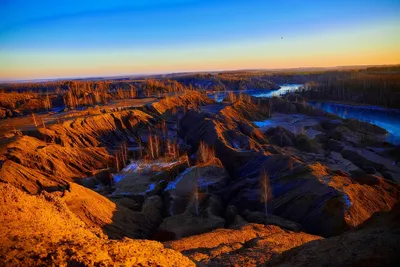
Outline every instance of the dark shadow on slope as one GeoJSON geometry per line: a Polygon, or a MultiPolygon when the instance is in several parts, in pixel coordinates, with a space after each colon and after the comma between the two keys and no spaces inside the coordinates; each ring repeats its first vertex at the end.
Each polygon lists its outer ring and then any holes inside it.
{"type": "Polygon", "coordinates": [[[284,252],[271,260],[267,266],[340,266],[364,266],[368,267],[393,266],[397,266],[400,261],[400,246],[399,242],[400,238],[400,205],[398,204],[388,212],[380,212],[375,214],[361,225],[352,231],[346,232],[339,236],[313,241],[303,245],[284,252]]]}

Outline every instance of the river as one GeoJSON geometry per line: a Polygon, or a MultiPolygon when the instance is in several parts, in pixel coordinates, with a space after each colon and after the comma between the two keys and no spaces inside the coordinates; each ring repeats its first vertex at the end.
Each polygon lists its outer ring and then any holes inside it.
{"type": "Polygon", "coordinates": [[[245,94],[251,95],[257,97],[268,97],[279,96],[289,92],[292,92],[297,90],[300,88],[301,84],[284,84],[279,86],[281,87],[281,88],[277,90],[270,90],[256,89],[240,90],[225,91],[213,93],[208,94],[209,97],[217,101],[217,102],[221,102],[225,98],[228,93],[228,92],[232,92],[236,94],[244,93],[245,94]]]}
{"type": "MultiPolygon", "coordinates": [[[[373,106],[366,106],[342,104],[333,102],[312,101],[308,101],[308,104],[321,109],[325,111],[339,116],[346,119],[351,118],[357,119],[361,121],[372,123],[384,129],[389,132],[387,139],[387,141],[396,144],[400,144],[400,109],[389,109],[373,106]]],[[[288,92],[293,92],[297,90],[301,87],[301,84],[283,84],[279,90],[253,90],[231,91],[237,94],[244,93],[256,97],[268,97],[279,96],[288,92]]],[[[229,91],[226,91],[210,94],[209,97],[219,102],[223,100],[229,91]]]]}

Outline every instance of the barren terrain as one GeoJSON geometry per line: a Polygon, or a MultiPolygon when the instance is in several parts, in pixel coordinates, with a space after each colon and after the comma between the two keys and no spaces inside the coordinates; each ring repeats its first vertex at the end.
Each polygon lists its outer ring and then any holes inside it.
{"type": "Polygon", "coordinates": [[[135,81],[119,86],[110,81],[110,91],[89,83],[52,97],[66,100],[67,105],[53,112],[41,106],[36,110],[11,107],[43,97],[34,93],[9,96],[9,101],[4,101],[4,109],[17,110],[0,121],[0,265],[11,266],[117,266],[273,266],[394,266],[399,260],[399,211],[400,183],[399,146],[383,141],[387,132],[378,126],[352,119],[344,119],[307,105],[303,96],[294,93],[278,98],[258,98],[242,94],[230,94],[220,103],[208,97],[204,91],[260,86],[267,90],[280,87],[262,75],[222,74],[215,78],[208,75],[175,77],[176,80],[135,81]]]}

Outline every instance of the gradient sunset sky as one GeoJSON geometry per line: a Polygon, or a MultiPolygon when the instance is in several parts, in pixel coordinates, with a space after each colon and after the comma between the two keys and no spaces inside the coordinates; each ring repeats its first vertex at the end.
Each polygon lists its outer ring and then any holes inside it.
{"type": "Polygon", "coordinates": [[[334,1],[308,0],[193,0],[101,1],[81,0],[60,1],[0,0],[0,80],[106,76],[151,73],[235,69],[275,68],[378,64],[400,64],[400,0],[338,0],[334,1]]]}

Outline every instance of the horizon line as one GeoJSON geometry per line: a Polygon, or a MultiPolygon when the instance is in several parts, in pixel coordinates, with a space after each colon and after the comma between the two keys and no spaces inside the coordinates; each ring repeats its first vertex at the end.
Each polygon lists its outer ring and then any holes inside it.
{"type": "Polygon", "coordinates": [[[400,63],[396,63],[392,64],[371,64],[349,65],[343,65],[327,66],[323,67],[319,66],[294,67],[280,68],[261,68],[229,69],[202,70],[194,71],[177,71],[169,72],[139,73],[125,74],[105,76],[104,75],[94,76],[87,76],[65,77],[44,78],[24,79],[12,79],[4,80],[0,79],[0,84],[4,85],[5,84],[30,83],[36,83],[56,81],[79,80],[89,80],[99,79],[104,80],[111,79],[134,78],[144,78],[149,76],[158,75],[167,75],[190,74],[201,73],[224,72],[229,72],[252,71],[283,71],[288,70],[311,69],[324,69],[347,68],[362,68],[373,67],[396,66],[400,66],[400,63]]]}

